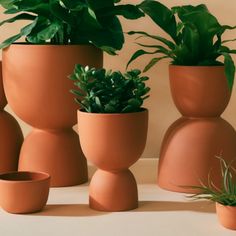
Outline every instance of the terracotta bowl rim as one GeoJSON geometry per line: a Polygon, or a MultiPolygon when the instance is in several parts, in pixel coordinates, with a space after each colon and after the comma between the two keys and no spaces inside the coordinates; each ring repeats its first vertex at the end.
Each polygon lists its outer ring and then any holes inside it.
{"type": "Polygon", "coordinates": [[[13,47],[32,47],[30,48],[37,47],[43,47],[58,48],[58,47],[62,48],[65,47],[63,48],[73,47],[71,48],[76,47],[80,47],[87,48],[85,47],[93,48],[97,48],[92,44],[49,44],[51,43],[45,44],[30,44],[26,42],[15,42],[17,43],[13,43],[6,48],[4,49],[7,49],[13,47]]]}
{"type": "Polygon", "coordinates": [[[214,203],[217,204],[215,205],[219,207],[230,208],[234,208],[236,211],[236,206],[224,205],[218,202],[214,203]]]}
{"type": "Polygon", "coordinates": [[[78,109],[77,112],[79,114],[83,114],[89,116],[108,116],[106,117],[111,116],[122,116],[122,117],[126,116],[130,116],[140,114],[148,113],[149,110],[147,108],[143,108],[143,106],[140,111],[136,112],[122,113],[93,113],[87,112],[81,109],[78,109]]]}
{"type": "Polygon", "coordinates": [[[16,184],[19,183],[19,184],[22,183],[36,183],[43,182],[49,180],[50,180],[51,176],[47,173],[46,172],[34,171],[11,171],[9,172],[5,172],[0,174],[0,182],[9,183],[9,184],[12,183],[16,184]],[[16,174],[17,176],[22,174],[24,173],[35,174],[39,174],[42,176],[38,179],[24,180],[15,180],[3,179],[1,178],[5,175],[10,175],[10,177],[13,173],[13,175],[16,174]]]}

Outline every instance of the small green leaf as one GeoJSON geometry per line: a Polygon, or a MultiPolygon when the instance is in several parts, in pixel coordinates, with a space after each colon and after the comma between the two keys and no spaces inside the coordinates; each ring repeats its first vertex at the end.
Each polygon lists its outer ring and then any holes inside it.
{"type": "Polygon", "coordinates": [[[168,56],[162,56],[164,57],[156,58],[151,59],[151,60],[145,67],[143,71],[144,72],[146,72],[150,69],[158,62],[163,59],[168,58],[168,56]]]}
{"type": "Polygon", "coordinates": [[[16,34],[18,35],[15,35],[7,39],[0,44],[0,49],[3,49],[9,46],[16,41],[22,37],[22,35],[20,34],[16,34]]]}

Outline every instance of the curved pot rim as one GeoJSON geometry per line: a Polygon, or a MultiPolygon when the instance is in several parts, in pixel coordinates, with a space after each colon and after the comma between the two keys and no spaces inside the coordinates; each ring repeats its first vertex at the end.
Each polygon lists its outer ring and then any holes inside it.
{"type": "Polygon", "coordinates": [[[11,184],[14,183],[14,184],[29,183],[36,183],[43,182],[49,180],[50,180],[51,176],[47,173],[46,172],[32,171],[13,171],[9,172],[5,172],[0,174],[0,182],[11,184]],[[39,179],[25,180],[13,180],[3,179],[1,178],[5,175],[19,174],[19,175],[24,173],[35,174],[40,174],[43,176],[39,179]]]}
{"type": "Polygon", "coordinates": [[[214,203],[216,204],[216,206],[224,208],[234,208],[236,211],[236,206],[224,205],[218,202],[214,203]]]}
{"type": "Polygon", "coordinates": [[[80,114],[86,115],[89,116],[101,116],[99,117],[103,116],[107,116],[105,117],[111,116],[112,118],[112,116],[116,117],[121,116],[121,117],[128,116],[134,116],[140,114],[148,113],[148,109],[146,108],[141,108],[141,110],[137,112],[121,113],[91,113],[84,111],[81,109],[77,110],[77,113],[80,114]]]}
{"type": "Polygon", "coordinates": [[[22,47],[29,48],[41,48],[39,47],[46,48],[73,48],[77,47],[86,48],[97,48],[99,51],[99,48],[98,48],[92,44],[30,44],[22,42],[23,43],[14,43],[3,49],[4,50],[8,49],[9,48],[18,48],[22,47]]]}

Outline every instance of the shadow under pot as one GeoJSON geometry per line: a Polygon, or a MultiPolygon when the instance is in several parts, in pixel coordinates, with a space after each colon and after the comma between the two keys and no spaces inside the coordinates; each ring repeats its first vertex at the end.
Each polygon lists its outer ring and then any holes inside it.
{"type": "Polygon", "coordinates": [[[9,172],[0,175],[0,206],[6,211],[10,213],[17,214],[23,214],[37,212],[41,210],[46,204],[49,194],[50,178],[49,174],[40,172],[9,172]]]}
{"type": "Polygon", "coordinates": [[[51,185],[55,187],[70,186],[80,184],[86,182],[88,178],[87,173],[87,163],[80,147],[79,138],[77,134],[71,127],[76,124],[77,118],[77,111],[79,107],[74,101],[73,95],[69,92],[74,86],[72,81],[67,78],[73,72],[75,64],[88,65],[92,67],[101,68],[103,61],[103,54],[101,50],[91,45],[38,45],[14,44],[3,50],[3,82],[8,102],[15,114],[35,129],[26,137],[21,150],[19,160],[19,171],[37,171],[49,173],[51,177],[51,185]]]}
{"type": "Polygon", "coordinates": [[[141,111],[133,113],[113,114],[100,114],[78,111],[78,126],[80,137],[81,146],[86,158],[99,168],[92,178],[89,188],[89,203],[91,208],[101,211],[124,211],[133,209],[138,207],[138,196],[136,180],[131,172],[128,168],[139,159],[144,150],[146,142],[148,125],[148,111],[145,109],[141,111]]]}

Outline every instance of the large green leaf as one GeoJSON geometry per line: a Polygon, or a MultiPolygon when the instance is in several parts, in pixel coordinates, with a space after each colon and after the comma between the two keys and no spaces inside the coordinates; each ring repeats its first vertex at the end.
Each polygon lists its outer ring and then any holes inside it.
{"type": "Polygon", "coordinates": [[[1,22],[0,21],[0,26],[1,26],[6,23],[12,23],[18,20],[33,20],[37,17],[26,13],[21,13],[23,14],[20,14],[8,19],[1,22]]]}
{"type": "Polygon", "coordinates": [[[22,37],[22,35],[20,34],[16,34],[18,35],[15,35],[7,39],[0,44],[0,49],[1,49],[5,48],[9,46],[16,41],[22,37]]]}
{"type": "Polygon", "coordinates": [[[175,44],[172,42],[171,41],[159,36],[149,34],[143,31],[132,31],[128,32],[129,35],[133,35],[138,34],[142,36],[151,38],[157,40],[161,42],[167,46],[171,49],[174,49],[175,48],[175,44]]]}
{"type": "Polygon", "coordinates": [[[137,19],[144,16],[144,14],[139,8],[135,6],[130,4],[125,4],[127,5],[121,5],[109,7],[102,9],[99,11],[97,11],[97,13],[100,17],[109,16],[120,15],[126,18],[127,19],[137,19]]]}
{"type": "Polygon", "coordinates": [[[171,36],[174,41],[177,41],[177,26],[176,22],[175,17],[172,12],[172,11],[162,4],[160,2],[156,1],[148,0],[144,0],[139,6],[146,14],[150,16],[153,21],[167,33],[171,36]]]}
{"type": "Polygon", "coordinates": [[[114,0],[87,0],[87,1],[91,7],[92,9],[97,10],[104,8],[110,7],[114,6],[114,0]]]}
{"type": "Polygon", "coordinates": [[[225,72],[230,90],[232,90],[232,89],[234,82],[235,70],[235,66],[231,56],[229,55],[231,54],[226,53],[222,53],[223,57],[224,55],[225,72]]]}

